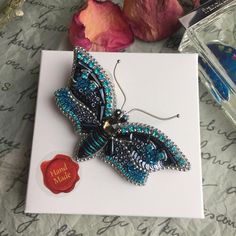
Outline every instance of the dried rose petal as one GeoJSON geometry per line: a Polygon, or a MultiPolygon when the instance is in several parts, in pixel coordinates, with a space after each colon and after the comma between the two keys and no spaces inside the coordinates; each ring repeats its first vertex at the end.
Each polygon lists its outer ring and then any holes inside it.
{"type": "Polygon", "coordinates": [[[94,0],[88,0],[86,8],[74,14],[72,22],[69,31],[69,37],[71,42],[73,46],[83,46],[86,50],[95,51],[119,51],[125,48],[130,45],[133,41],[133,34],[130,27],[126,21],[122,12],[119,6],[109,1],[101,2],[94,0]]]}
{"type": "Polygon", "coordinates": [[[195,8],[199,7],[200,5],[200,0],[181,0],[179,1],[184,10],[185,14],[189,13],[191,11],[195,8]]]}
{"type": "Polygon", "coordinates": [[[183,9],[177,0],[134,0],[136,1],[130,0],[124,0],[124,5],[123,9],[126,16],[127,17],[132,29],[135,36],[145,41],[153,41],[162,39],[167,37],[173,34],[178,29],[180,24],[178,20],[184,13],[183,9]]]}
{"type": "Polygon", "coordinates": [[[193,4],[194,8],[201,6],[200,5],[200,0],[193,0],[193,4]]]}

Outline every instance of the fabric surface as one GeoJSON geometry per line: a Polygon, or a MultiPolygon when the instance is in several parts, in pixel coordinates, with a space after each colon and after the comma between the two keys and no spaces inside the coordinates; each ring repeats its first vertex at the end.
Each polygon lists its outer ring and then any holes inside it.
{"type": "MultiPolygon", "coordinates": [[[[106,216],[25,214],[24,207],[34,121],[34,116],[40,65],[40,53],[41,49],[65,50],[71,50],[68,41],[67,30],[72,15],[81,4],[79,0],[60,1],[56,0],[41,1],[37,0],[26,0],[23,9],[25,14],[23,18],[18,18],[0,30],[0,154],[0,236],[17,235],[101,235],[172,235],[176,236],[181,235],[236,235],[236,185],[235,181],[236,173],[236,161],[235,157],[236,145],[236,129],[224,115],[220,108],[213,100],[202,86],[200,86],[200,97],[201,137],[204,201],[206,218],[202,220],[183,219],[106,216]]],[[[176,52],[178,44],[181,38],[181,32],[162,42],[146,43],[137,41],[125,51],[132,52],[176,52]]]]}

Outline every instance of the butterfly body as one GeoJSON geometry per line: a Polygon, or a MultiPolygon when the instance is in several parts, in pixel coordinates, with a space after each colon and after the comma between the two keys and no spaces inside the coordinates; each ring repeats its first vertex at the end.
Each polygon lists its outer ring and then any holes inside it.
{"type": "Polygon", "coordinates": [[[77,133],[85,137],[75,150],[75,157],[77,161],[82,161],[94,158],[98,152],[100,158],[112,166],[124,177],[132,183],[139,185],[144,185],[148,177],[149,173],[163,169],[189,170],[190,164],[175,143],[169,139],[166,135],[156,128],[138,123],[132,123],[128,122],[128,117],[124,111],[116,108],[115,93],[113,83],[101,67],[91,55],[81,48],[76,48],[74,52],[74,61],[72,74],[67,87],[57,90],[55,93],[56,102],[62,113],[70,119],[77,133]]]}
{"type": "Polygon", "coordinates": [[[117,135],[118,128],[120,123],[127,121],[127,120],[126,116],[122,115],[121,111],[117,109],[111,117],[103,122],[101,126],[97,127],[92,133],[90,133],[86,139],[81,145],[78,150],[78,154],[81,158],[85,158],[95,154],[105,146],[109,140],[117,135]]]}

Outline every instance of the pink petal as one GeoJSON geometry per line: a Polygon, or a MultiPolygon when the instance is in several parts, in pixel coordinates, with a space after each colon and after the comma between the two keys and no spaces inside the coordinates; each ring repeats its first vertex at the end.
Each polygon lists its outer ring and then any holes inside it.
{"type": "Polygon", "coordinates": [[[134,0],[136,1],[130,0],[124,0],[124,12],[130,24],[132,29],[135,36],[145,41],[153,41],[162,39],[167,37],[171,35],[176,32],[180,25],[178,19],[184,14],[183,9],[177,0],[134,0]]]}
{"type": "Polygon", "coordinates": [[[193,4],[194,8],[201,6],[200,5],[200,0],[193,0],[193,4]]]}
{"type": "Polygon", "coordinates": [[[133,34],[130,27],[126,21],[122,12],[119,6],[109,1],[99,2],[95,0],[88,0],[86,8],[74,14],[72,22],[70,26],[69,33],[69,37],[71,42],[73,46],[83,46],[86,50],[99,51],[119,51],[129,46],[133,41],[133,34]]]}
{"type": "Polygon", "coordinates": [[[185,14],[189,13],[191,11],[196,8],[200,6],[200,0],[196,0],[188,1],[187,2],[182,0],[183,1],[179,1],[181,6],[183,7],[185,14]]]}

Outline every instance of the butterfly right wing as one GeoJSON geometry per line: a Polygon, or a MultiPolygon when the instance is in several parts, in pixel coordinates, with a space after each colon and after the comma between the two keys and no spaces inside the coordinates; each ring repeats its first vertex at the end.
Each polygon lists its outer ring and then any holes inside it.
{"type": "Polygon", "coordinates": [[[109,164],[122,176],[127,180],[132,183],[138,185],[144,185],[147,180],[149,174],[148,171],[142,169],[137,166],[132,160],[132,155],[128,147],[129,147],[129,142],[124,140],[120,140],[115,138],[113,138],[108,141],[104,151],[105,153],[100,158],[105,162],[109,164]]]}
{"type": "Polygon", "coordinates": [[[105,148],[105,156],[103,160],[111,165],[123,176],[129,181],[137,185],[144,185],[148,177],[149,173],[165,169],[173,169],[182,171],[186,171],[190,169],[190,163],[174,142],[159,130],[153,127],[134,123],[128,123],[124,124],[121,124],[115,137],[109,141],[105,148]]]}
{"type": "Polygon", "coordinates": [[[80,101],[76,99],[70,91],[69,88],[63,88],[58,90],[57,90],[54,95],[55,95],[57,105],[61,111],[72,123],[76,132],[83,134],[87,134],[91,132],[96,129],[100,124],[100,120],[99,122],[98,118],[94,112],[93,112],[86,106],[80,101]]]}

